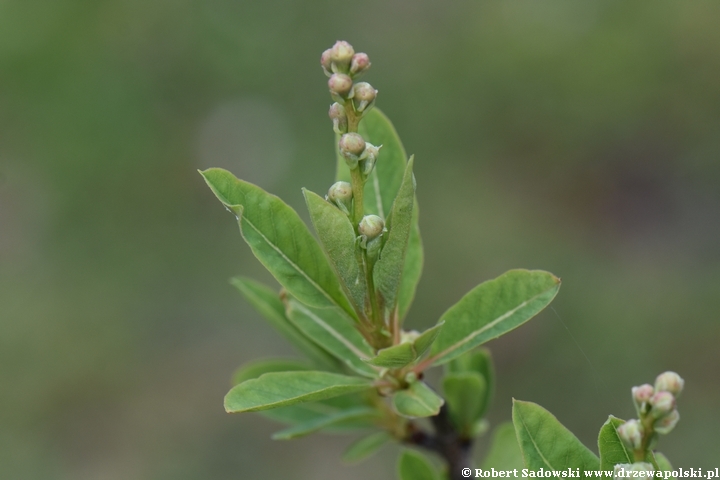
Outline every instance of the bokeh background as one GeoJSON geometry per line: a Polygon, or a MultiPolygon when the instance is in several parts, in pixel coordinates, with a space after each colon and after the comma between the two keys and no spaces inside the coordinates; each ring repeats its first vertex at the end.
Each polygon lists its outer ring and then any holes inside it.
{"type": "Polygon", "coordinates": [[[288,443],[269,441],[277,425],[254,415],[228,416],[221,407],[232,370],[247,360],[269,355],[292,355],[289,346],[256,315],[226,281],[237,273],[271,281],[239,237],[234,219],[216,201],[195,170],[218,165],[279,195],[302,212],[301,186],[322,192],[332,183],[334,162],[326,80],[319,66],[320,52],[342,38],[369,54],[374,65],[366,79],[379,89],[378,105],[393,119],[408,151],[415,154],[426,264],[408,326],[425,328],[472,286],[514,267],[543,268],[562,276],[564,284],[551,310],[490,346],[496,357],[499,384],[490,419],[496,424],[510,418],[511,397],[540,402],[594,449],[598,429],[609,414],[632,417],[629,387],[650,381],[666,368],[680,372],[688,382],[680,404],[682,422],[660,447],[680,467],[720,466],[720,28],[720,4],[712,1],[676,2],[565,1],[535,2],[392,0],[358,2],[247,0],[0,1],[0,477],[14,480],[239,479],[392,479],[394,448],[359,466],[344,467],[337,457],[353,438],[316,436],[288,443]]]}

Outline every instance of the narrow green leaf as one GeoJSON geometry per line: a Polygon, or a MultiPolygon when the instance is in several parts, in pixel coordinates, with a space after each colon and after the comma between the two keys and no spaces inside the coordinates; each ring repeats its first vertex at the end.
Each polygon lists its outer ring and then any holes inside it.
{"type": "Polygon", "coordinates": [[[431,388],[421,381],[416,381],[410,385],[407,389],[398,391],[393,395],[392,400],[393,405],[396,411],[401,415],[412,418],[433,416],[438,414],[440,409],[444,402],[431,388]]]}
{"type": "Polygon", "coordinates": [[[412,226],[415,185],[415,181],[412,170],[414,161],[412,156],[407,164],[401,185],[392,207],[391,213],[386,223],[388,231],[386,240],[381,251],[380,257],[373,270],[374,283],[383,301],[387,316],[394,314],[398,294],[401,284],[401,279],[404,268],[405,256],[409,237],[412,226]]]}
{"type": "Polygon", "coordinates": [[[417,201],[416,200],[413,209],[413,221],[408,242],[403,269],[400,288],[398,294],[398,306],[399,316],[401,320],[405,318],[414,298],[417,285],[421,277],[423,265],[423,248],[418,221],[419,213],[417,201]]]}
{"type": "Polygon", "coordinates": [[[494,394],[494,370],[491,352],[486,348],[481,348],[474,351],[470,351],[454,359],[446,364],[446,371],[449,373],[457,373],[474,372],[480,374],[484,379],[486,388],[483,397],[477,400],[481,406],[480,411],[481,418],[487,412],[494,394]]]}
{"type": "Polygon", "coordinates": [[[369,364],[387,368],[401,368],[415,362],[425,354],[429,349],[439,333],[444,323],[439,323],[421,334],[413,340],[379,350],[377,356],[367,361],[369,364]]]}
{"type": "Polygon", "coordinates": [[[306,306],[294,299],[289,300],[287,310],[287,314],[292,323],[302,332],[327,351],[346,364],[357,373],[371,377],[377,377],[377,370],[365,363],[373,354],[373,350],[354,326],[337,309],[318,309],[306,306]]]}
{"type": "Polygon", "coordinates": [[[303,189],[303,193],[310,213],[311,219],[323,247],[335,269],[357,311],[363,312],[367,290],[365,279],[356,258],[356,234],[348,216],[335,206],[331,204],[313,192],[303,189]]]}
{"type": "Polygon", "coordinates": [[[362,407],[343,411],[324,417],[310,420],[273,434],[272,439],[277,440],[288,440],[301,437],[337,424],[340,424],[349,420],[366,419],[373,419],[378,417],[378,411],[368,407],[362,407]]]}
{"type": "Polygon", "coordinates": [[[364,379],[326,372],[312,371],[299,371],[295,372],[287,372],[267,373],[256,379],[247,381],[232,388],[225,398],[224,402],[226,411],[230,413],[252,412],[305,402],[311,402],[373,388],[372,382],[364,379]]]}
{"type": "Polygon", "coordinates": [[[477,421],[480,420],[482,412],[484,406],[482,400],[484,399],[487,388],[485,380],[479,373],[473,372],[464,372],[462,373],[450,373],[445,375],[443,379],[443,387],[444,397],[447,403],[450,415],[455,425],[463,434],[468,435],[477,421]]]}
{"type": "Polygon", "coordinates": [[[316,307],[338,306],[354,318],[355,313],[344,294],[336,277],[322,250],[296,212],[277,197],[250,183],[238,179],[227,170],[213,168],[201,172],[207,183],[220,201],[237,216],[242,235],[258,259],[289,292],[303,302],[316,307]]]}
{"type": "Polygon", "coordinates": [[[578,468],[584,471],[599,469],[600,462],[596,455],[588,449],[548,411],[535,403],[513,400],[513,411],[512,416],[518,442],[527,467],[531,469],[537,469],[541,468],[553,470],[573,469],[578,468]]]}
{"type": "Polygon", "coordinates": [[[434,364],[442,364],[477,346],[502,335],[524,323],[541,311],[556,295],[560,285],[560,279],[545,271],[511,270],[497,278],[478,285],[440,317],[445,321],[445,325],[434,345],[431,354],[435,360],[434,364]]]}
{"type": "Polygon", "coordinates": [[[266,373],[276,372],[297,371],[306,371],[310,369],[306,363],[297,360],[289,359],[260,359],[245,364],[239,367],[234,373],[232,377],[232,382],[233,386],[258,377],[266,373]]]}
{"type": "Polygon", "coordinates": [[[654,455],[657,463],[657,467],[659,471],[672,471],[673,468],[670,462],[665,455],[659,452],[655,452],[654,455]]]}
{"type": "Polygon", "coordinates": [[[356,463],[366,459],[376,453],[381,447],[393,438],[386,432],[377,432],[361,438],[349,446],[342,456],[343,461],[350,463],[356,463]]]}
{"type": "Polygon", "coordinates": [[[433,465],[420,453],[410,450],[404,450],[399,458],[397,470],[399,480],[440,480],[440,476],[433,465]]]}
{"type": "Polygon", "coordinates": [[[294,326],[287,317],[285,311],[285,306],[279,297],[278,293],[261,283],[251,279],[242,277],[231,278],[231,284],[235,286],[249,303],[283,336],[302,353],[312,360],[315,365],[325,370],[338,371],[341,367],[338,361],[317,345],[294,326]]]}
{"type": "Polygon", "coordinates": [[[512,423],[508,422],[500,425],[495,429],[492,440],[490,449],[482,465],[483,470],[494,468],[500,470],[507,470],[516,468],[521,469],[525,467],[522,453],[518,444],[514,427],[512,423]]]}

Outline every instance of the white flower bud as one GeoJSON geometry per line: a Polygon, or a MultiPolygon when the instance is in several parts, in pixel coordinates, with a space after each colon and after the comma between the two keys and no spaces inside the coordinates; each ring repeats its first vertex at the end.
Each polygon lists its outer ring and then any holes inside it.
{"type": "Polygon", "coordinates": [[[352,91],[353,83],[351,78],[347,75],[340,73],[333,73],[328,81],[328,86],[331,93],[336,95],[343,99],[352,97],[352,95],[348,96],[352,91]]]}
{"type": "Polygon", "coordinates": [[[329,117],[333,122],[333,127],[334,131],[338,134],[343,134],[347,132],[348,126],[348,120],[346,112],[344,107],[340,103],[335,102],[331,106],[328,112],[329,117]]]}
{"type": "Polygon", "coordinates": [[[332,185],[328,191],[326,199],[336,205],[345,213],[349,215],[353,196],[351,183],[339,181],[332,185]]]}
{"type": "Polygon", "coordinates": [[[371,173],[377,160],[379,153],[380,148],[382,148],[382,145],[376,146],[366,142],[366,146],[360,158],[363,162],[361,166],[362,166],[363,173],[366,177],[371,173]]]}
{"type": "Polygon", "coordinates": [[[655,385],[655,389],[658,391],[662,391],[671,393],[676,397],[678,397],[682,391],[684,386],[684,381],[676,372],[668,371],[661,374],[656,378],[655,385]]]}
{"type": "MultiPolygon", "coordinates": [[[[638,478],[633,472],[654,472],[654,468],[652,464],[644,462],[638,462],[631,464],[617,464],[614,468],[614,479],[638,478]]],[[[640,478],[648,478],[648,475],[639,475],[640,478]]]]}
{"type": "Polygon", "coordinates": [[[359,77],[367,71],[371,65],[368,55],[364,53],[356,53],[352,58],[350,68],[350,74],[355,78],[359,77]]]}
{"type": "Polygon", "coordinates": [[[657,419],[661,418],[671,413],[675,409],[676,403],[675,397],[672,393],[665,391],[656,392],[650,399],[649,403],[651,406],[651,415],[657,419]]]}
{"type": "Polygon", "coordinates": [[[667,415],[655,421],[653,425],[655,432],[659,433],[664,435],[670,433],[674,428],[678,422],[680,417],[678,410],[674,410],[667,415]]]}
{"type": "Polygon", "coordinates": [[[644,429],[641,423],[637,420],[633,419],[626,422],[617,428],[618,435],[625,445],[632,450],[636,450],[642,446],[644,433],[644,429]]]}
{"type": "Polygon", "coordinates": [[[361,112],[368,110],[373,106],[377,93],[377,92],[368,82],[361,82],[354,85],[353,90],[353,101],[356,111],[361,112]]]}
{"type": "Polygon", "coordinates": [[[374,215],[365,215],[359,224],[358,229],[359,234],[366,237],[367,241],[373,240],[378,237],[383,233],[384,229],[384,222],[382,218],[378,216],[374,215]]]}
{"type": "Polygon", "coordinates": [[[350,65],[353,57],[355,53],[352,45],[345,41],[337,41],[330,50],[330,54],[329,56],[332,63],[333,70],[335,73],[340,72],[344,73],[349,71],[350,65]]]}

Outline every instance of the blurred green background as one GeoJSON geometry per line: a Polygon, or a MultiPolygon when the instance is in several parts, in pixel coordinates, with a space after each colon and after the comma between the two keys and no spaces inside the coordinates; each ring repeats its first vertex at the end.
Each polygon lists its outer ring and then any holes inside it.
{"type": "Polygon", "coordinates": [[[0,477],[10,479],[391,479],[395,451],[388,447],[373,461],[347,468],[337,458],[351,438],[318,436],[287,443],[268,440],[277,425],[254,415],[228,416],[221,407],[233,369],[258,356],[291,355],[290,349],[233,290],[226,279],[239,273],[271,281],[240,238],[233,218],[214,198],[195,169],[220,165],[303,208],[300,186],[323,193],[332,181],[334,164],[328,95],[318,56],[340,38],[369,54],[374,66],[365,78],[379,89],[378,104],[393,120],[409,153],[414,153],[427,266],[407,325],[426,327],[471,287],[512,267],[545,268],[562,277],[564,284],[551,310],[490,346],[495,356],[500,383],[490,417],[495,424],[510,418],[510,397],[540,402],[594,449],[597,431],[609,414],[632,417],[629,389],[670,368],[688,381],[680,405],[682,422],[659,446],[677,466],[711,468],[720,465],[720,58],[720,2],[676,2],[534,2],[394,0],[360,2],[212,0],[0,0],[0,477]]]}

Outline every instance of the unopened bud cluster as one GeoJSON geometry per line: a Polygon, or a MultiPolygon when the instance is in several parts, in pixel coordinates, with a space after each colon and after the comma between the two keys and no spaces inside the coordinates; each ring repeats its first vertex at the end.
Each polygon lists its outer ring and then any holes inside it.
{"type": "Polygon", "coordinates": [[[332,120],[335,132],[341,134],[348,132],[348,121],[346,108],[352,107],[354,116],[361,116],[373,107],[378,92],[368,82],[354,82],[368,70],[371,64],[368,56],[364,53],[355,53],[352,45],[344,41],[337,41],[333,47],[323,52],[321,56],[321,65],[326,75],[330,77],[328,81],[328,86],[331,96],[336,103],[331,106],[329,115],[332,120]]]}
{"type": "MultiPolygon", "coordinates": [[[[635,451],[646,448],[651,438],[656,434],[667,434],[673,429],[679,420],[679,414],[676,407],[676,400],[682,391],[685,382],[677,373],[668,371],[657,376],[654,386],[646,384],[632,388],[632,395],[639,418],[628,421],[618,428],[618,434],[627,447],[635,451]]],[[[638,464],[634,464],[633,468],[638,464]]]]}

